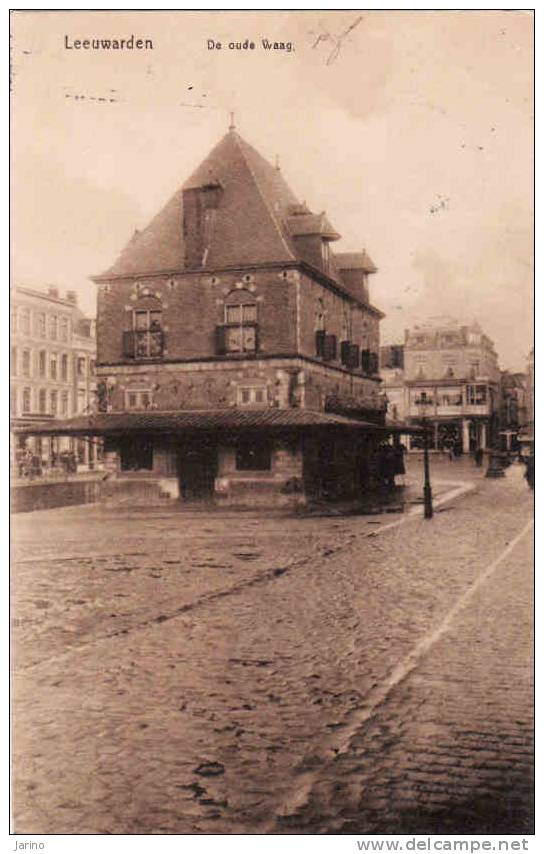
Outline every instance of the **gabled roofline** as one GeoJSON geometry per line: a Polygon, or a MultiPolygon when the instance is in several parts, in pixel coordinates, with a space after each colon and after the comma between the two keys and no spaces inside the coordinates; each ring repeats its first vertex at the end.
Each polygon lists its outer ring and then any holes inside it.
{"type": "Polygon", "coordinates": [[[271,208],[265,195],[263,192],[256,175],[239,141],[241,137],[234,131],[230,131],[233,133],[236,144],[258,190],[259,194],[268,213],[275,226],[281,240],[288,255],[296,261],[296,257],[288,244],[277,220],[275,213],[271,208]]]}

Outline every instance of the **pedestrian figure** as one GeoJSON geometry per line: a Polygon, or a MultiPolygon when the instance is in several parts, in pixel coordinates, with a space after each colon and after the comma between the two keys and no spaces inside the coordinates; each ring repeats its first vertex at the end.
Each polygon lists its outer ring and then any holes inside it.
{"type": "Polygon", "coordinates": [[[380,464],[379,468],[380,472],[380,479],[387,489],[393,489],[395,485],[395,480],[396,456],[394,448],[388,444],[383,444],[380,449],[380,464]]]}
{"type": "Polygon", "coordinates": [[[404,485],[404,475],[406,474],[405,463],[405,456],[407,452],[405,445],[400,442],[395,444],[393,449],[394,453],[394,476],[401,476],[401,484],[404,485]]]}
{"type": "Polygon", "coordinates": [[[526,458],[526,468],[525,477],[527,481],[528,485],[531,490],[534,490],[534,455],[532,454],[526,458]]]}
{"type": "Polygon", "coordinates": [[[477,448],[474,452],[474,457],[475,463],[477,467],[481,467],[482,466],[484,453],[482,448],[477,448]]]}

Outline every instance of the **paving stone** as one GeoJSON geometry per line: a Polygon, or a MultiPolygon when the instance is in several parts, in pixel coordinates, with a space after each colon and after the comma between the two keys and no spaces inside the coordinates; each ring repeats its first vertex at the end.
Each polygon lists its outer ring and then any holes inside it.
{"type": "Polygon", "coordinates": [[[18,833],[183,833],[314,832],[319,833],[464,832],[529,833],[532,826],[532,539],[529,532],[451,618],[445,632],[413,660],[401,679],[395,670],[442,621],[462,596],[521,530],[532,514],[532,495],[520,478],[486,479],[468,464],[434,467],[443,482],[476,480],[477,489],[456,499],[450,511],[428,520],[405,514],[393,528],[389,513],[370,528],[365,517],[333,518],[288,518],[165,511],[134,514],[91,507],[44,511],[17,517],[14,531],[13,608],[14,619],[14,821],[18,833]],[[194,770],[205,766],[224,770],[215,776],[203,776],[194,770]],[[207,790],[195,799],[195,785],[207,790]],[[235,555],[252,552],[251,562],[235,555]]]}

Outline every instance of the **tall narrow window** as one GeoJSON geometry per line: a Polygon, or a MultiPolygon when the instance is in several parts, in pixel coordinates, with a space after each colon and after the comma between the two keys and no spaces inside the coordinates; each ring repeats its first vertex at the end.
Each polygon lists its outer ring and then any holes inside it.
{"type": "Polygon", "coordinates": [[[22,352],[22,373],[24,377],[30,377],[31,373],[30,369],[31,363],[31,358],[29,349],[22,352]]]}
{"type": "Polygon", "coordinates": [[[56,380],[57,378],[57,355],[55,354],[51,354],[50,367],[50,378],[56,380]]]}
{"type": "Polygon", "coordinates": [[[22,409],[23,413],[29,413],[31,409],[31,388],[24,388],[22,396],[22,409]]]}
{"type": "Polygon", "coordinates": [[[10,368],[10,372],[12,376],[16,376],[18,368],[17,361],[18,363],[18,352],[16,347],[12,345],[11,349],[10,368]]]}
{"type": "Polygon", "coordinates": [[[50,410],[51,414],[55,416],[57,414],[58,400],[58,394],[56,390],[52,390],[50,393],[50,410]]]}
{"type": "Polygon", "coordinates": [[[14,386],[10,386],[10,412],[12,417],[17,417],[17,388],[14,386]]]}
{"type": "Polygon", "coordinates": [[[49,335],[52,340],[56,340],[58,335],[58,319],[57,315],[51,315],[49,318],[49,335]]]}
{"type": "Polygon", "coordinates": [[[38,333],[40,337],[45,338],[46,336],[46,314],[43,312],[41,312],[37,315],[38,333]]]}
{"type": "Polygon", "coordinates": [[[39,389],[39,414],[46,414],[47,410],[46,395],[46,389],[39,389]]]}
{"type": "Polygon", "coordinates": [[[46,377],[46,350],[39,351],[38,364],[39,377],[44,378],[46,377]]]}
{"type": "Polygon", "coordinates": [[[59,336],[61,341],[68,341],[68,335],[69,321],[67,317],[63,316],[60,320],[60,334],[59,336]]]}
{"type": "Polygon", "coordinates": [[[61,358],[61,380],[66,381],[68,380],[68,358],[67,354],[63,354],[61,358]]]}
{"type": "Polygon", "coordinates": [[[134,358],[156,358],[163,355],[163,342],[162,311],[158,309],[135,309],[133,313],[133,328],[124,334],[124,355],[134,358]]]}
{"type": "Polygon", "coordinates": [[[61,397],[61,414],[64,416],[68,414],[68,391],[63,391],[61,397]]]}
{"type": "Polygon", "coordinates": [[[21,311],[21,332],[26,335],[30,335],[31,314],[30,309],[26,308],[21,311]]]}
{"type": "Polygon", "coordinates": [[[257,348],[257,305],[251,293],[247,291],[237,291],[227,297],[225,305],[224,352],[233,353],[256,352],[257,348]]]}

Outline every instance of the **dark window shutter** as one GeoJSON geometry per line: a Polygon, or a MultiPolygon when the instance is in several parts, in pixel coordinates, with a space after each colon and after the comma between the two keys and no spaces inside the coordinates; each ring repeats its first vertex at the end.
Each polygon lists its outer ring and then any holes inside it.
{"type": "Polygon", "coordinates": [[[325,335],[324,354],[324,360],[330,361],[336,359],[337,349],[337,340],[335,335],[325,335]]]}
{"type": "Polygon", "coordinates": [[[340,347],[341,361],[343,365],[348,366],[350,365],[350,350],[351,346],[349,341],[342,341],[340,347]]]}
{"type": "Polygon", "coordinates": [[[374,352],[370,352],[370,373],[377,374],[379,370],[379,361],[378,354],[374,352]]]}
{"type": "Polygon", "coordinates": [[[351,368],[355,368],[359,367],[360,361],[360,350],[359,346],[355,344],[350,344],[350,350],[349,365],[351,368]]]}
{"type": "Polygon", "coordinates": [[[316,355],[320,357],[324,357],[325,341],[325,332],[321,330],[316,332],[316,355]]]}
{"type": "Polygon", "coordinates": [[[226,355],[226,331],[224,326],[216,326],[216,355],[226,355]]]}
{"type": "Polygon", "coordinates": [[[364,373],[370,373],[370,354],[371,356],[370,350],[366,349],[361,351],[361,361],[362,369],[364,373]]]}
{"type": "Polygon", "coordinates": [[[133,330],[123,331],[123,341],[122,339],[123,355],[124,357],[133,358],[135,357],[135,336],[133,330]]]}

